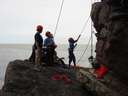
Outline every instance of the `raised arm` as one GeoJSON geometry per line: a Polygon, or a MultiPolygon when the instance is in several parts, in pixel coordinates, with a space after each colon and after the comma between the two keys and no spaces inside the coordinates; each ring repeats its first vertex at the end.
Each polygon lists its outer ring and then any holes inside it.
{"type": "Polygon", "coordinates": [[[81,35],[77,36],[79,37],[74,41],[74,43],[78,41],[81,35]]]}

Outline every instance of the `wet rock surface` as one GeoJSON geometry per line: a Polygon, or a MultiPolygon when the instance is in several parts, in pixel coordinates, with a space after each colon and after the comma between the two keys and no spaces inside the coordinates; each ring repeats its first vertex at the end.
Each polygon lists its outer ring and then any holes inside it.
{"type": "Polygon", "coordinates": [[[81,87],[81,83],[76,79],[76,71],[73,69],[67,69],[59,67],[55,67],[53,66],[51,67],[47,66],[43,66],[39,67],[40,70],[35,69],[35,65],[32,63],[28,61],[16,60],[17,61],[10,62],[8,65],[6,72],[5,81],[4,85],[2,89],[2,96],[92,96],[94,95],[90,92],[86,90],[81,87]],[[66,82],[63,80],[54,80],[53,81],[52,76],[57,73],[64,75],[64,74],[72,81],[70,82],[66,82]]]}

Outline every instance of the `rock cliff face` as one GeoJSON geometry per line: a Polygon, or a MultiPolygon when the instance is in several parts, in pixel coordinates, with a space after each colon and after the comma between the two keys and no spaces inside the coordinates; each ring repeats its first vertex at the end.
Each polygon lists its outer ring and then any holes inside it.
{"type": "Polygon", "coordinates": [[[97,38],[96,51],[96,57],[97,61],[101,64],[105,64],[109,69],[115,77],[125,84],[127,84],[128,85],[128,47],[128,9],[128,0],[101,0],[101,2],[97,2],[92,5],[91,17],[94,24],[94,26],[97,32],[96,34],[97,38]]]}
{"type": "Polygon", "coordinates": [[[17,60],[10,63],[9,64],[6,71],[5,82],[5,83],[2,89],[2,95],[0,96],[86,96],[94,96],[82,88],[80,82],[76,79],[76,75],[75,71],[71,69],[71,70],[60,67],[53,67],[43,66],[39,68],[41,69],[40,71],[36,70],[34,64],[27,61],[25,61],[17,60]],[[58,73],[62,75],[66,75],[71,81],[72,82],[65,82],[64,78],[64,76],[62,80],[56,80],[52,79],[55,74],[59,74],[58,73]]]}

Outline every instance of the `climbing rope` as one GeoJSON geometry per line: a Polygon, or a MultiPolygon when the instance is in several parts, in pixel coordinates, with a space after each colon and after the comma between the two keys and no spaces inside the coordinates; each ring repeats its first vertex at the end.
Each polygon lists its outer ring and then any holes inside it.
{"type": "Polygon", "coordinates": [[[92,20],[91,23],[91,56],[93,56],[93,29],[92,20]]]}
{"type": "MultiPolygon", "coordinates": [[[[91,20],[91,36],[88,42],[87,46],[83,52],[83,53],[80,57],[77,62],[77,64],[80,62],[87,50],[89,46],[89,45],[91,41],[91,56],[93,56],[93,33],[94,35],[93,26],[93,22],[91,20]]],[[[81,32],[81,35],[83,33],[85,28],[86,24],[85,24],[81,32]]],[[[91,0],[91,5],[93,2],[93,0],[91,0]]],[[[87,21],[88,23],[89,18],[87,21]]],[[[94,2],[95,2],[95,1],[94,0],[94,2]]],[[[89,15],[89,17],[90,17],[90,16],[89,15]]]]}
{"type": "Polygon", "coordinates": [[[54,32],[54,37],[55,37],[58,26],[61,15],[64,3],[64,0],[62,0],[62,1],[59,13],[57,20],[57,21],[54,32]]]}
{"type": "MultiPolygon", "coordinates": [[[[90,41],[91,43],[91,57],[93,54],[93,33],[92,20],[91,23],[91,36],[88,42],[87,46],[84,51],[83,53],[78,60],[77,63],[79,63],[82,58],[83,57],[85,53],[88,48],[90,41]]],[[[62,11],[64,3],[64,0],[62,0],[62,1],[59,13],[57,20],[57,21],[54,32],[54,37],[55,37],[59,23],[62,11]]],[[[83,26],[79,36],[83,33],[87,24],[89,20],[90,16],[89,16],[87,20],[85,21],[84,26],[83,26]]],[[[93,2],[93,0],[91,0],[91,5],[93,2]]]]}
{"type": "MultiPolygon", "coordinates": [[[[80,35],[78,36],[81,36],[85,30],[86,27],[90,18],[90,15],[87,19],[86,21],[85,19],[85,22],[80,32],[80,35]]],[[[77,46],[77,48],[78,48],[78,47],[77,46]]],[[[75,47],[75,49],[76,49],[76,48],[75,47]]]]}
{"type": "MultiPolygon", "coordinates": [[[[91,19],[91,56],[93,56],[93,23],[91,19]]],[[[91,0],[91,4],[96,1],[91,0]]]]}
{"type": "MultiPolygon", "coordinates": [[[[90,18],[90,14],[87,20],[86,20],[84,24],[80,33],[79,36],[83,34],[81,33],[83,33],[88,22],[90,18]]],[[[92,20],[91,22],[91,33],[92,31],[92,20]]],[[[91,0],[91,4],[92,6],[92,2],[97,2],[92,0],[91,0]]],[[[91,34],[91,36],[92,36],[92,35],[91,34]]],[[[92,41],[93,41],[93,40],[92,39],[92,41]]]]}
{"type": "Polygon", "coordinates": [[[84,31],[86,26],[89,20],[90,16],[89,16],[87,20],[85,22],[80,33],[80,36],[84,31]]]}
{"type": "Polygon", "coordinates": [[[83,52],[83,53],[80,57],[77,62],[77,64],[80,62],[87,50],[89,46],[91,40],[91,36],[90,38],[84,51],[83,52]]]}

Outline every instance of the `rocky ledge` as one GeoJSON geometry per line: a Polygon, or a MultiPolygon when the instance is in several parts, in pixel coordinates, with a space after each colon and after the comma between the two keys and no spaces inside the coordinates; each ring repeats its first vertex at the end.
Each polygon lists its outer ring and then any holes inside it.
{"type": "Polygon", "coordinates": [[[88,90],[92,92],[98,96],[128,96],[128,91],[127,93],[128,89],[128,86],[123,82],[122,82],[111,73],[113,72],[109,72],[104,76],[105,77],[101,79],[97,79],[92,73],[91,71],[90,73],[90,69],[84,68],[80,68],[78,72],[77,78],[81,78],[79,80],[82,84],[83,87],[88,90]]]}
{"type": "Polygon", "coordinates": [[[16,60],[9,63],[7,68],[6,73],[4,85],[1,91],[0,92],[0,96],[128,96],[128,91],[127,93],[128,88],[127,85],[126,85],[117,78],[110,72],[103,78],[99,80],[90,72],[90,69],[86,68],[80,67],[76,69],[70,68],[72,69],[67,68],[63,68],[59,66],[43,66],[39,67],[40,71],[35,68],[35,64],[28,61],[16,60]],[[61,78],[59,77],[60,75],[61,77],[61,78]]]}
{"type": "Polygon", "coordinates": [[[6,73],[4,85],[2,89],[1,95],[4,96],[94,96],[92,93],[82,88],[81,83],[77,80],[76,71],[73,69],[64,68],[55,66],[42,66],[39,68],[40,70],[35,69],[35,64],[28,61],[16,60],[14,61],[9,63],[7,68],[6,73]],[[64,77],[62,78],[60,79],[62,80],[56,80],[61,78],[55,74],[59,74],[64,77]],[[56,78],[54,77],[56,76],[56,78]]]}

